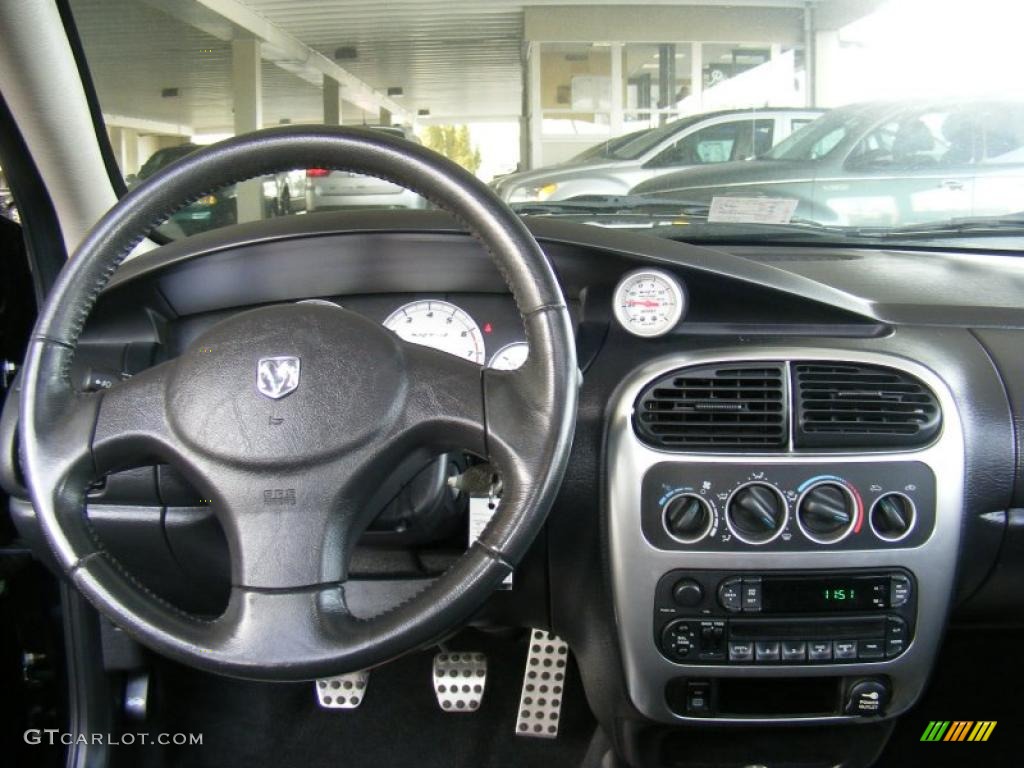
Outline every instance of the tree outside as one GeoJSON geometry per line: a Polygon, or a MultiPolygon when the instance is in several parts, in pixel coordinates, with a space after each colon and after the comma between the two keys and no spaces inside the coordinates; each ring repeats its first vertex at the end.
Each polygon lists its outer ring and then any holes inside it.
{"type": "Polygon", "coordinates": [[[481,156],[479,148],[472,145],[468,126],[442,125],[428,125],[421,138],[425,146],[438,152],[475,174],[481,165],[481,156]]]}

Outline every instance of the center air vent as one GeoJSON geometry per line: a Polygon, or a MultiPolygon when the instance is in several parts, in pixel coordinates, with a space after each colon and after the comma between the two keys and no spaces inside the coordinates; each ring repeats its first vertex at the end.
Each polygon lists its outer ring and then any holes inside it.
{"type": "Polygon", "coordinates": [[[940,408],[934,393],[917,378],[898,370],[881,366],[850,363],[793,362],[795,412],[794,443],[797,448],[806,447],[914,447],[926,444],[937,435],[941,422],[940,408]]]}
{"type": "Polygon", "coordinates": [[[635,406],[634,421],[636,432],[645,442],[656,447],[682,449],[705,449],[726,451],[783,449],[787,443],[787,422],[784,366],[779,363],[755,363],[700,366],[678,370],[651,383],[640,395],[635,406]]]}

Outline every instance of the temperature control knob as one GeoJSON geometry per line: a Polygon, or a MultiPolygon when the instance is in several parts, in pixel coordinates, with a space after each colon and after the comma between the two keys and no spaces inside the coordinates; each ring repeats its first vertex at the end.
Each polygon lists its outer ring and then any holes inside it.
{"type": "Polygon", "coordinates": [[[681,493],[672,497],[663,507],[663,521],[666,529],[670,536],[683,543],[693,543],[705,537],[712,527],[713,517],[711,510],[706,500],[695,494],[689,493],[681,493]]]}
{"type": "Polygon", "coordinates": [[[733,534],[742,541],[753,544],[763,544],[775,538],[785,526],[788,514],[786,503],[780,492],[773,486],[766,483],[756,482],[747,484],[734,491],[727,504],[726,514],[729,526],[733,534]]]}
{"type": "Polygon", "coordinates": [[[798,502],[796,514],[801,531],[810,539],[819,543],[833,543],[845,537],[853,527],[856,517],[856,503],[850,491],[840,483],[832,482],[820,482],[805,491],[798,502]]]}
{"type": "Polygon", "coordinates": [[[871,528],[879,538],[888,541],[897,541],[908,535],[915,522],[916,511],[913,502],[907,497],[899,493],[887,493],[876,500],[871,509],[870,516],[871,528]]]}

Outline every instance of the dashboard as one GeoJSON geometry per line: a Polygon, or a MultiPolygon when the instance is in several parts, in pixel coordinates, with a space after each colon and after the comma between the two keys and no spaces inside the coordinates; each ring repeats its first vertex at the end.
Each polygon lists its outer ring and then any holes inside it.
{"type": "MultiPolygon", "coordinates": [[[[1024,541],[1021,426],[1024,422],[1024,270],[1014,258],[853,249],[753,247],[712,250],[617,230],[532,218],[528,223],[555,268],[570,308],[581,370],[580,409],[569,470],[543,533],[516,569],[513,589],[497,592],[474,622],[549,628],[570,642],[597,719],[636,749],[672,738],[672,727],[712,723],[759,725],[874,722],[903,713],[921,696],[949,620],[994,622],[1024,615],[1024,564],[1012,554],[1024,541]]],[[[74,373],[82,388],[102,388],[181,352],[209,326],[247,308],[302,300],[336,304],[374,319],[403,337],[494,368],[514,369],[530,354],[515,303],[481,246],[439,212],[370,213],[290,217],[197,235],[127,262],[102,296],[83,338],[74,373]]],[[[107,478],[93,490],[89,512],[102,536],[173,601],[215,595],[225,582],[215,523],[171,467],[140,467],[107,478]],[[133,531],[117,528],[132,509],[133,531]]],[[[418,468],[381,502],[387,524],[370,531],[353,573],[367,581],[366,603],[403,598],[402,589],[444,569],[465,545],[465,512],[449,489],[467,459],[448,456],[432,472],[418,468]]],[[[11,418],[4,416],[5,485],[18,489],[11,418]]],[[[11,501],[15,522],[31,538],[32,512],[23,495],[11,501]]],[[[200,601],[188,607],[200,613],[216,604],[200,601]]]]}

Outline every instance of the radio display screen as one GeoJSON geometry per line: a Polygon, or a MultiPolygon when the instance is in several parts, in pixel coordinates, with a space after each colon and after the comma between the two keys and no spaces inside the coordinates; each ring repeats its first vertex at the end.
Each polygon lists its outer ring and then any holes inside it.
{"type": "Polygon", "coordinates": [[[762,586],[763,611],[775,613],[823,613],[869,611],[884,609],[888,606],[890,578],[886,576],[843,576],[834,578],[826,577],[802,578],[770,577],[763,579],[762,586]]]}

